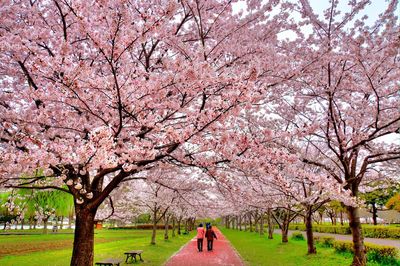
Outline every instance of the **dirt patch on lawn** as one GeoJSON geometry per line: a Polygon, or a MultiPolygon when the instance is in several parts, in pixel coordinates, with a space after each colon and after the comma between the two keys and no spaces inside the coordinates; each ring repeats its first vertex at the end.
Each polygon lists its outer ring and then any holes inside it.
{"type": "MultiPolygon", "coordinates": [[[[71,249],[72,251],[73,240],[69,239],[70,240],[61,240],[53,241],[55,240],[47,241],[24,242],[10,243],[2,243],[0,246],[0,258],[5,256],[16,255],[22,255],[33,252],[46,251],[52,250],[71,249]]],[[[110,239],[96,239],[95,242],[96,244],[115,241],[121,238],[112,238],[114,239],[108,238],[110,239]]]]}

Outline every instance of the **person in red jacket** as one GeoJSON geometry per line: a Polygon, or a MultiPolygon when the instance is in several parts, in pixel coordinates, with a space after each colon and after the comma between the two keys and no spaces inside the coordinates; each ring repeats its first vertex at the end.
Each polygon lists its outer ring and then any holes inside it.
{"type": "Polygon", "coordinates": [[[200,223],[198,228],[197,229],[197,247],[199,252],[202,252],[203,246],[203,241],[205,233],[205,231],[203,227],[203,225],[204,224],[200,223]]]}
{"type": "Polygon", "coordinates": [[[214,238],[217,239],[217,237],[213,229],[212,228],[211,224],[207,229],[205,235],[205,236],[207,240],[207,249],[208,251],[212,251],[213,247],[213,242],[214,238]]]}

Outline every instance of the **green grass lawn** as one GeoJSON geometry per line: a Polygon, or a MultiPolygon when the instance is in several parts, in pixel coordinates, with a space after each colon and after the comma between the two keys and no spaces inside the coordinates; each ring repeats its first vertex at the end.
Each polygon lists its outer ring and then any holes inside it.
{"type": "MultiPolygon", "coordinates": [[[[0,235],[0,265],[4,266],[19,265],[47,265],[56,266],[69,265],[72,252],[73,233],[61,233],[42,235],[38,234],[28,235],[0,235]]],[[[151,230],[110,230],[104,229],[95,231],[95,261],[109,257],[125,259],[123,252],[134,249],[142,249],[144,262],[139,262],[136,264],[145,265],[161,265],[174,253],[183,245],[193,237],[193,234],[177,236],[166,241],[163,239],[164,231],[157,231],[157,245],[150,245],[151,230]]]]}
{"type": "MultiPolygon", "coordinates": [[[[254,266],[258,265],[266,266],[270,265],[277,266],[285,265],[284,266],[304,265],[311,266],[325,266],[350,265],[352,261],[352,255],[349,253],[339,254],[335,252],[333,248],[326,248],[317,246],[317,254],[313,255],[306,255],[307,251],[307,244],[305,240],[295,240],[289,239],[289,243],[282,244],[280,235],[274,235],[274,239],[272,240],[267,239],[267,236],[261,237],[257,233],[253,233],[233,230],[231,229],[221,229],[226,238],[230,240],[232,244],[248,265],[254,266]]],[[[367,263],[371,266],[380,264],[372,263],[367,263]]]]}

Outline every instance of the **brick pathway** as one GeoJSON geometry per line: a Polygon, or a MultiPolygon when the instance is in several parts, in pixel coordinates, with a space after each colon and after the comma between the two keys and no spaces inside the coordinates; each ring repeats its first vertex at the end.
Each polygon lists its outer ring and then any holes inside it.
{"type": "Polygon", "coordinates": [[[198,239],[194,238],[179,251],[169,259],[165,266],[215,266],[219,265],[228,266],[243,266],[245,265],[242,260],[237,253],[233,248],[230,243],[222,234],[216,227],[213,227],[218,239],[214,240],[213,247],[213,251],[207,251],[207,244],[205,239],[203,245],[203,252],[198,252],[197,247],[197,240],[198,239]]]}

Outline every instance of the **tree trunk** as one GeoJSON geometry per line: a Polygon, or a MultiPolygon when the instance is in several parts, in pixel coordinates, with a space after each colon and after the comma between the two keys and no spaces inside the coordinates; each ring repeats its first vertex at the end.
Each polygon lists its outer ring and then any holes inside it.
{"type": "Polygon", "coordinates": [[[172,237],[175,237],[176,236],[175,232],[176,228],[175,229],[176,223],[176,218],[174,217],[172,217],[172,237]]]}
{"type": "Polygon", "coordinates": [[[271,214],[272,210],[270,209],[268,209],[267,217],[268,229],[268,239],[273,239],[274,226],[272,220],[272,212],[271,214]]]}
{"type": "Polygon", "coordinates": [[[254,231],[258,233],[259,231],[259,227],[258,218],[259,218],[257,213],[255,213],[254,216],[254,226],[255,230],[254,231]]]}
{"type": "Polygon", "coordinates": [[[61,218],[60,221],[60,227],[58,228],[63,229],[63,226],[64,216],[59,217],[61,218]]]}
{"type": "Polygon", "coordinates": [[[178,220],[178,226],[177,224],[178,228],[178,233],[177,231],[178,235],[181,235],[181,222],[182,218],[181,216],[178,220]]]}
{"type": "Polygon", "coordinates": [[[94,219],[97,209],[92,210],[87,207],[79,205],[75,205],[76,214],[75,229],[74,238],[73,249],[71,261],[71,266],[82,266],[93,265],[94,251],[94,219]]]}
{"type": "Polygon", "coordinates": [[[242,231],[242,217],[243,216],[239,215],[239,230],[242,231]]]}
{"type": "Polygon", "coordinates": [[[165,229],[164,236],[164,240],[168,240],[169,238],[168,232],[169,226],[169,215],[166,215],[165,220],[165,229]]]}
{"type": "Polygon", "coordinates": [[[340,222],[342,226],[344,225],[343,220],[343,211],[340,211],[340,222]]]}
{"type": "Polygon", "coordinates": [[[375,202],[372,204],[372,213],[373,217],[372,215],[373,220],[373,224],[376,225],[377,225],[377,210],[375,202]]]}
{"type": "Polygon", "coordinates": [[[192,217],[191,220],[189,231],[195,230],[194,229],[195,227],[196,217],[192,217]]]}
{"type": "Polygon", "coordinates": [[[306,231],[308,250],[308,254],[316,254],[316,249],[314,243],[312,225],[312,211],[311,207],[308,207],[306,214],[306,231]]]}
{"type": "Polygon", "coordinates": [[[185,233],[189,232],[188,231],[188,219],[190,218],[186,219],[185,220],[185,226],[184,224],[185,229],[185,233]]]}
{"type": "Polygon", "coordinates": [[[264,234],[264,215],[266,214],[262,213],[261,212],[260,221],[260,231],[259,229],[260,236],[263,236],[264,234]]]}
{"type": "Polygon", "coordinates": [[[289,212],[288,214],[286,210],[284,215],[283,220],[280,227],[281,227],[282,235],[282,243],[287,243],[288,241],[288,236],[289,220],[289,212]]]}
{"type": "Polygon", "coordinates": [[[156,244],[156,238],[157,222],[157,211],[155,208],[153,211],[153,217],[152,221],[153,225],[152,231],[151,244],[154,245],[156,244]]]}
{"type": "Polygon", "coordinates": [[[24,227],[23,229],[24,225],[24,218],[22,218],[21,221],[21,230],[24,230],[24,227]]]}
{"type": "Polygon", "coordinates": [[[282,225],[281,229],[282,233],[282,243],[287,243],[288,241],[288,226],[284,225],[285,221],[282,225]]]}
{"type": "Polygon", "coordinates": [[[363,240],[362,230],[360,220],[359,211],[358,207],[354,207],[348,206],[347,209],[349,217],[349,223],[352,234],[354,249],[354,253],[352,265],[355,266],[365,266],[366,264],[366,252],[363,240]]]}
{"type": "Polygon", "coordinates": [[[252,232],[253,232],[253,230],[252,217],[250,213],[248,214],[249,222],[249,229],[250,227],[249,231],[252,232]]]}
{"type": "Polygon", "coordinates": [[[235,216],[235,221],[236,219],[235,225],[235,229],[238,230],[239,228],[239,220],[238,216],[235,216]]]}
{"type": "Polygon", "coordinates": [[[225,216],[225,227],[228,229],[230,229],[229,218],[229,216],[225,216]]]}
{"type": "Polygon", "coordinates": [[[44,228],[43,229],[43,233],[45,234],[49,233],[47,231],[48,219],[50,218],[46,217],[47,218],[43,219],[44,228]]]}

